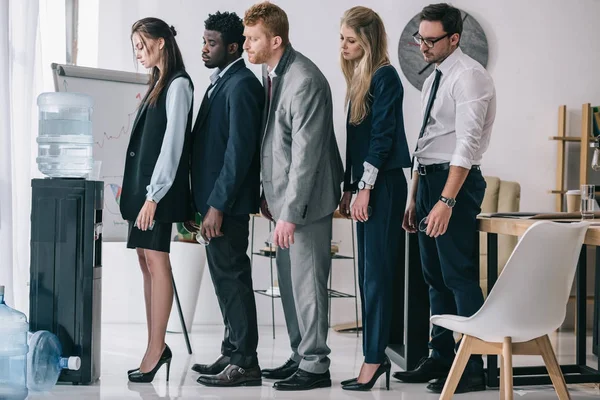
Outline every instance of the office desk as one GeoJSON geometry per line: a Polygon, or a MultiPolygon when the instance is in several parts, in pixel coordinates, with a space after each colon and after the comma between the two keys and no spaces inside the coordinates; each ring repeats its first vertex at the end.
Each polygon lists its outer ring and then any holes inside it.
{"type": "MultiPolygon", "coordinates": [[[[586,271],[587,257],[586,246],[594,246],[600,249],[600,226],[591,226],[586,235],[578,263],[576,279],[576,363],[571,365],[560,365],[567,383],[600,383],[600,360],[597,368],[586,367],[586,337],[587,333],[586,324],[586,271]]],[[[489,218],[479,217],[479,231],[487,233],[488,256],[487,258],[488,292],[489,294],[498,277],[498,234],[521,236],[531,225],[540,220],[505,218],[489,218]]],[[[527,385],[550,384],[551,381],[544,366],[538,367],[513,367],[514,385],[527,385]]],[[[487,356],[488,386],[499,387],[499,372],[496,356],[487,356]]],[[[596,263],[596,293],[598,284],[598,263],[596,263]]]]}

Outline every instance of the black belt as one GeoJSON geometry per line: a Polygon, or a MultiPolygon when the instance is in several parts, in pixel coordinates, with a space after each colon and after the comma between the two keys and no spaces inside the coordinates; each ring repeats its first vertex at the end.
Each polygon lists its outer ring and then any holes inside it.
{"type": "MultiPolygon", "coordinates": [[[[419,175],[425,175],[437,172],[448,170],[450,169],[450,163],[439,163],[441,164],[423,165],[419,164],[417,170],[419,175]]],[[[478,165],[473,165],[470,170],[480,170],[480,166],[478,165]]]]}

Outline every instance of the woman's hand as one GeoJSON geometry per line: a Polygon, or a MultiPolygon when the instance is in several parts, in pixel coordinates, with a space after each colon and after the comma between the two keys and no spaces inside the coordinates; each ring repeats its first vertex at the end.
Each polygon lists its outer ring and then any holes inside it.
{"type": "Polygon", "coordinates": [[[352,206],[351,214],[353,219],[357,221],[363,222],[367,221],[369,217],[368,213],[368,209],[370,197],[370,190],[364,189],[365,190],[360,190],[352,206]]]}
{"type": "Polygon", "coordinates": [[[146,200],[144,204],[137,217],[136,222],[138,229],[145,231],[149,229],[152,224],[156,210],[158,204],[153,201],[146,200]]]}

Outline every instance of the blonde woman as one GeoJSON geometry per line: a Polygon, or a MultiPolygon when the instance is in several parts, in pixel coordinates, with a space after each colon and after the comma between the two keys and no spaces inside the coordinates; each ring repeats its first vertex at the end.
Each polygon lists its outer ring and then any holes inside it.
{"type": "Polygon", "coordinates": [[[347,107],[347,144],[344,192],[340,205],[341,213],[357,221],[359,280],[362,308],[364,362],[358,377],[341,382],[345,390],[370,390],[381,375],[386,372],[386,386],[388,390],[391,365],[385,354],[389,336],[392,295],[392,284],[399,262],[400,248],[404,245],[402,223],[407,194],[407,183],[402,168],[409,168],[411,164],[404,128],[402,107],[403,97],[403,88],[397,72],[389,61],[385,28],[379,15],[371,9],[358,6],[347,10],[342,19],[340,32],[341,48],[341,66],[347,85],[346,99],[347,107]],[[352,196],[358,192],[351,207],[352,196]]]}

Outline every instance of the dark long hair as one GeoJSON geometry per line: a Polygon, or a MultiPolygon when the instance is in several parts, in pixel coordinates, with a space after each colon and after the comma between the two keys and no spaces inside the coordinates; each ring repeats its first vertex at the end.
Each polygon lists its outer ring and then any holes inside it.
{"type": "Polygon", "coordinates": [[[162,73],[157,66],[152,68],[147,96],[147,102],[151,105],[155,105],[159,97],[166,85],[171,75],[176,71],[185,70],[185,66],[183,60],[181,52],[175,39],[177,33],[174,27],[166,24],[163,20],[156,18],[148,17],[135,22],[132,26],[131,34],[132,46],[133,48],[133,34],[138,33],[141,37],[142,42],[147,49],[145,38],[156,40],[163,38],[165,42],[163,49],[156,49],[161,53],[162,67],[162,73]]]}

